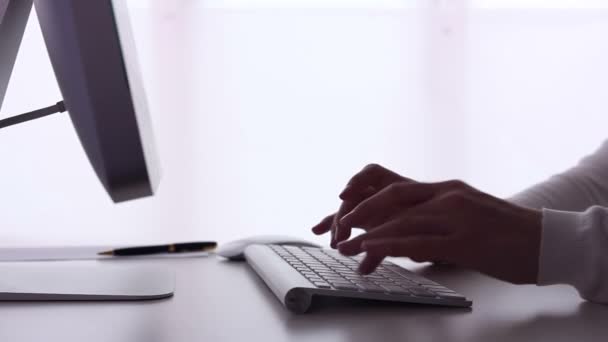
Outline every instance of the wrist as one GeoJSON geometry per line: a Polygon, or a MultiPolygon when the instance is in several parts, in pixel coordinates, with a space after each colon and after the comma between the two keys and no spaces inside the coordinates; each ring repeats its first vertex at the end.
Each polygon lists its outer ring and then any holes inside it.
{"type": "Polygon", "coordinates": [[[511,226],[517,237],[519,247],[513,253],[517,260],[521,263],[519,266],[519,274],[517,283],[524,284],[537,284],[539,276],[542,233],[543,227],[543,214],[542,210],[519,206],[516,206],[517,209],[516,220],[511,222],[511,226]]]}
{"type": "Polygon", "coordinates": [[[542,235],[543,223],[543,212],[540,210],[530,208],[526,208],[526,220],[528,229],[531,253],[530,256],[530,264],[531,272],[530,277],[531,283],[536,284],[538,283],[538,279],[540,266],[540,259],[542,235]]]}

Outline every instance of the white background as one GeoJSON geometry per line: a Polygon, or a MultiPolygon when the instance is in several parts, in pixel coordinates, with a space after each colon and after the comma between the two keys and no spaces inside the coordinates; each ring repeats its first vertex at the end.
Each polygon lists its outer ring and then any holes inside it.
{"type": "MultiPolygon", "coordinates": [[[[244,0],[205,1],[199,0],[131,0],[132,18],[159,146],[163,176],[157,197],[114,206],[93,174],[66,115],[47,118],[0,132],[1,245],[140,243],[204,239],[228,240],[259,233],[282,233],[315,240],[307,229],[338,206],[337,195],[350,176],[367,163],[378,162],[419,180],[461,178],[497,196],[507,196],[572,165],[596,148],[607,135],[608,79],[608,11],[604,1],[466,1],[244,0]]],[[[30,20],[1,116],[23,112],[55,103],[60,98],[35,15],[30,20]]]]}

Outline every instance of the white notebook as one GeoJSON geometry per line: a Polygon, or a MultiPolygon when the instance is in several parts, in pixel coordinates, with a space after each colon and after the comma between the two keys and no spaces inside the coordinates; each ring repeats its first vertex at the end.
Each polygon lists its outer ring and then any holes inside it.
{"type": "Polygon", "coordinates": [[[62,263],[48,263],[43,265],[30,263],[26,264],[0,264],[0,301],[82,301],[145,300],[166,298],[172,296],[174,291],[174,275],[172,271],[156,267],[124,266],[118,267],[118,264],[96,264],[76,266],[62,263]]]}

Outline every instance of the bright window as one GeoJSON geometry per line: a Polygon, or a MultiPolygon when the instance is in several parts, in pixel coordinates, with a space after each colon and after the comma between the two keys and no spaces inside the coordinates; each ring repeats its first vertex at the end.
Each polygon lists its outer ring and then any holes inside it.
{"type": "MultiPolygon", "coordinates": [[[[500,197],[509,195],[570,166],[595,149],[608,135],[608,102],[608,1],[411,0],[128,0],[133,7],[133,21],[164,169],[157,198],[113,206],[94,177],[67,118],[58,116],[17,129],[3,131],[0,138],[3,173],[0,188],[10,201],[3,212],[3,223],[12,244],[26,240],[35,243],[128,243],[215,238],[221,241],[259,233],[281,233],[314,239],[306,229],[338,206],[337,193],[352,174],[369,162],[381,163],[412,178],[429,181],[458,177],[500,197]],[[43,142],[31,143],[30,136],[43,142]]],[[[60,96],[36,21],[30,23],[4,108],[9,114],[52,103],[60,96]]]]}

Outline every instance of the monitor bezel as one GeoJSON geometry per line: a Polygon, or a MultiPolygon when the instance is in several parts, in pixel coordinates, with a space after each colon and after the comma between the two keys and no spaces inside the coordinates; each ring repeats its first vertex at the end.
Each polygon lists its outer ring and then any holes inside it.
{"type": "MultiPolygon", "coordinates": [[[[79,0],[34,0],[36,10],[45,42],[66,106],[83,147],[99,179],[115,203],[153,195],[159,182],[158,163],[145,95],[137,70],[137,61],[131,60],[127,64],[123,48],[136,49],[128,34],[120,34],[117,22],[117,11],[127,9],[116,7],[112,0],[83,1],[79,0]]],[[[129,58],[135,58],[132,53],[129,58]]]]}

